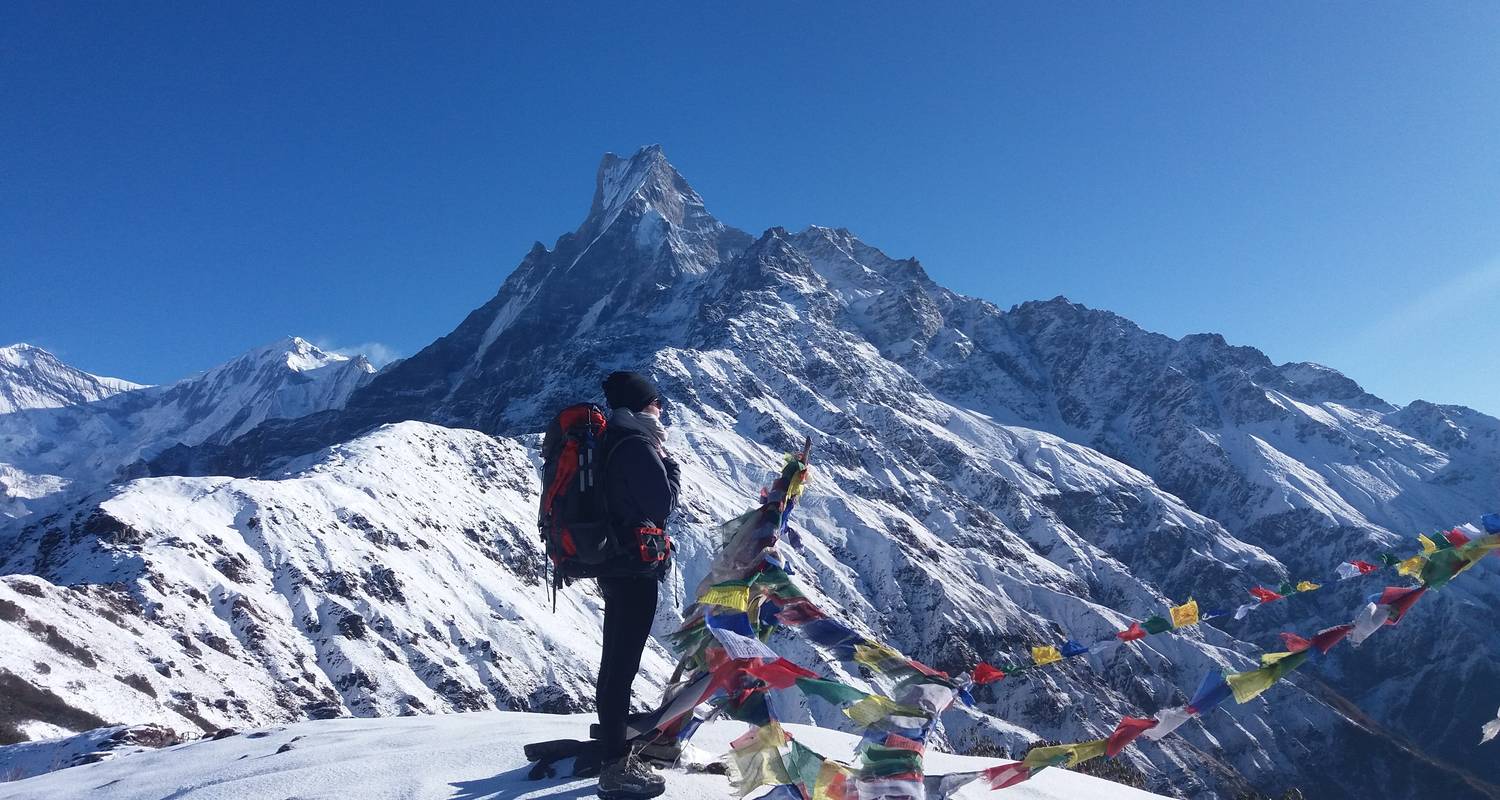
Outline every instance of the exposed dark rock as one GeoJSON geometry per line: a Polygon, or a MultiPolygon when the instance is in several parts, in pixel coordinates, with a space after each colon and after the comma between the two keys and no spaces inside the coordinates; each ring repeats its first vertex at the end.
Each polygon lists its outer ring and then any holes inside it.
{"type": "Polygon", "coordinates": [[[40,720],[77,730],[84,730],[106,726],[107,722],[88,712],[75,708],[50,691],[36,687],[22,678],[4,670],[0,670],[0,745],[11,744],[27,740],[18,727],[23,723],[40,720]]]}

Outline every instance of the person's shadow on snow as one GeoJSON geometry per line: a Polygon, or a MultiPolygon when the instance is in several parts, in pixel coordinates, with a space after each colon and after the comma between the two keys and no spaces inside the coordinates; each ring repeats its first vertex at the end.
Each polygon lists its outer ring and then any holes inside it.
{"type": "Polygon", "coordinates": [[[535,780],[528,779],[533,765],[527,765],[487,778],[449,783],[456,791],[448,800],[510,800],[521,798],[544,800],[576,800],[595,797],[597,793],[597,778],[582,778],[570,776],[535,780]]]}

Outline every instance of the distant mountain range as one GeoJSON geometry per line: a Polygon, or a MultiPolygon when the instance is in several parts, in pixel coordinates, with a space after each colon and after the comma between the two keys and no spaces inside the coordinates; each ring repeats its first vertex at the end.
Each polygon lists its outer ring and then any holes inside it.
{"type": "Polygon", "coordinates": [[[368,381],[375,371],[366,358],[327,353],[300,338],[290,337],[244,354],[214,369],[169,385],[149,387],[110,378],[97,378],[67,366],[45,351],[24,344],[0,349],[0,397],[26,401],[0,416],[0,514],[19,516],[45,504],[64,487],[75,486],[87,492],[111,481],[145,473],[142,467],[132,465],[169,447],[228,442],[268,419],[301,416],[342,405],[354,390],[368,381]]]}
{"type": "MultiPolygon", "coordinates": [[[[598,397],[600,376],[617,367],[651,372],[668,396],[669,444],[686,464],[681,556],[657,630],[666,632],[712,556],[714,523],[742,511],[788,448],[812,435],[816,480],[796,518],[805,540],[791,561],[820,599],[912,656],[953,671],[1021,657],[1032,645],[1097,640],[1177,600],[1233,608],[1253,584],[1329,577],[1338,562],[1414,546],[1415,537],[1500,508],[1500,421],[1464,407],[1385,403],[1328,366],[1281,363],[1210,333],[1173,339],[1061,298],[1004,309],[938,286],[915,259],[893,259],[843,229],[768,230],[756,237],[719,222],[657,147],[602,161],[590,211],[578,230],[530,251],[494,297],[429,347],[380,371],[289,339],[176,385],[87,395],[88,377],[59,365],[0,396],[59,399],[0,415],[0,506],[15,518],[0,530],[0,629],[18,645],[0,651],[0,679],[26,699],[0,726],[0,736],[31,738],[121,721],[207,730],[340,714],[377,715],[484,709],[574,711],[589,708],[599,602],[590,586],[565,591],[555,615],[543,605],[542,554],[534,532],[536,434],[559,406],[598,397]]],[[[1500,765],[1476,749],[1478,727],[1500,704],[1500,637],[1484,620],[1500,602],[1487,565],[1423,602],[1404,623],[1304,671],[1256,701],[1217,712],[1123,756],[1158,792],[1215,799],[1300,787],[1308,797],[1500,797],[1500,765]]],[[[943,744],[958,751],[1107,735],[1116,719],[1182,703],[1208,669],[1242,670],[1282,630],[1310,631],[1346,620],[1375,584],[1356,580],[1234,622],[1120,646],[978,692],[978,706],[944,716],[943,744]]],[[[852,683],[866,679],[790,635],[771,644],[852,683]]],[[[787,696],[785,717],[836,726],[848,721],[787,696]]],[[[672,659],[655,643],[641,685],[661,686],[672,659]]]]}
{"type": "Polygon", "coordinates": [[[100,400],[121,392],[145,388],[141,385],[115,378],[96,376],[70,367],[45,350],[23,343],[0,348],[0,415],[30,409],[55,408],[100,400]]]}

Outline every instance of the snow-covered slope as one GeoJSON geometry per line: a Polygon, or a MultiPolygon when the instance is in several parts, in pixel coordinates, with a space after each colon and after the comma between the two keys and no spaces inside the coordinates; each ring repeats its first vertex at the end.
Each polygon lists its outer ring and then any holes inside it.
{"type": "MultiPolygon", "coordinates": [[[[112,489],[103,503],[88,502],[33,524],[4,565],[10,576],[0,581],[0,608],[10,646],[0,656],[0,668],[100,719],[207,729],[328,714],[380,715],[493,708],[574,711],[591,691],[590,631],[597,630],[597,601],[585,593],[570,593],[554,615],[547,607],[534,525],[535,475],[527,449],[478,434],[407,422],[334,449],[279,481],[151,478],[112,489]]],[[[650,664],[655,675],[667,668],[660,656],[650,664]]]]}
{"type": "MultiPolygon", "coordinates": [[[[1433,533],[1500,507],[1500,421],[1470,409],[1418,401],[1397,409],[1328,367],[1303,363],[1276,365],[1254,348],[1232,346],[1215,334],[1174,339],[1142,330],[1126,319],[1059,299],[1022,305],[1007,312],[918,280],[906,292],[924,298],[908,316],[887,312],[862,317],[862,327],[883,352],[952,402],[1089,445],[1138,468],[1195,510],[1223,524],[1237,539],[1268,551],[1295,576],[1327,580],[1333,565],[1350,558],[1372,559],[1384,550],[1409,551],[1418,532],[1433,533]]],[[[1472,765],[1492,780],[1500,777],[1500,764],[1478,754],[1472,731],[1487,718],[1483,709],[1500,699],[1500,634],[1467,623],[1473,609],[1500,605],[1494,581],[1470,580],[1434,596],[1427,623],[1402,627],[1387,644],[1396,659],[1367,651],[1337,654],[1334,687],[1404,735],[1472,765]]],[[[1358,601],[1355,591],[1320,596],[1301,619],[1335,618],[1358,601]]],[[[1243,634],[1265,640],[1302,620],[1277,614],[1252,618],[1243,634]]],[[[816,241],[839,238],[820,231],[816,241]]]]}
{"type": "MultiPolygon", "coordinates": [[[[821,599],[913,656],[942,668],[970,668],[977,659],[1022,660],[1030,645],[1097,640],[1175,599],[1229,606],[1252,584],[1300,576],[1309,554],[1250,529],[1257,512],[1318,495],[1329,508],[1350,484],[1317,481],[1287,458],[1297,427],[1240,410],[1318,416],[1371,401],[1342,377],[1306,364],[1261,368],[1252,351],[1188,337],[1179,343],[1059,301],[1006,311],[941,290],[914,260],[893,260],[844,231],[771,229],[754,238],[716,222],[657,148],[604,159],[590,215],[551,249],[537,244],[494,297],[443,338],[354,391],[342,407],[291,420],[269,420],[232,441],[182,449],[152,461],[157,473],[241,474],[245,479],[156,477],[30,522],[8,570],[40,574],[2,596],[42,623],[25,631],[47,648],[46,624],[88,647],[113,632],[88,587],[113,583],[142,606],[141,637],[162,637],[178,625],[223,637],[229,663],[151,640],[187,670],[246,670],[254,702],[206,678],[183,698],[133,699],[140,711],[191,720],[174,702],[215,725],[339,712],[395,713],[409,694],[431,709],[526,706],[532,695],[501,687],[559,687],[563,706],[586,707],[595,611],[586,591],[564,599],[558,623],[538,622],[524,565],[542,563],[523,494],[536,492],[523,445],[562,404],[597,397],[599,377],[617,367],[650,370],[663,386],[690,488],[680,525],[683,552],[666,618],[701,574],[711,550],[710,524],[739,512],[790,444],[814,436],[818,481],[799,515],[807,545],[792,560],[821,599]],[[472,641],[504,633],[565,654],[494,666],[472,641]],[[494,487],[463,477],[470,463],[496,461],[512,500],[488,498],[494,487]],[[424,587],[418,601],[384,598],[371,564],[387,565],[400,587],[424,587]],[[1218,442],[1251,437],[1277,446],[1255,460],[1218,442]],[[501,436],[498,444],[433,425],[376,427],[409,418],[501,436]],[[1268,391],[1243,375],[1275,384],[1282,405],[1254,400],[1268,391]],[[498,540],[517,563],[485,555],[485,543],[498,540]],[[403,452],[455,454],[413,464],[403,452]],[[485,510],[500,516],[488,532],[474,525],[485,510]],[[468,583],[493,603],[465,600],[468,583]],[[496,630],[490,611],[515,622],[496,630]]],[[[1315,797],[1408,796],[1435,787],[1454,798],[1477,794],[1402,746],[1305,675],[1255,702],[1219,712],[1125,758],[1158,788],[1198,797],[1233,797],[1249,786],[1274,793],[1295,785],[1315,797]]],[[[1204,628],[1094,653],[1088,659],[980,691],[979,708],[944,717],[944,745],[957,749],[1103,736],[1118,717],[1183,703],[1206,670],[1248,666],[1255,642],[1277,645],[1273,630],[1204,628]]],[[[1371,407],[1414,453],[1456,427],[1473,449],[1459,457],[1481,481],[1490,455],[1481,420],[1457,409],[1414,416],[1371,407]]],[[[143,670],[150,660],[112,642],[106,667],[74,666],[70,678],[98,690],[87,713],[107,718],[124,689],[113,673],[143,670]]],[[[1319,530],[1324,568],[1394,536],[1390,529],[1355,525],[1319,530]]],[[[1450,496],[1435,479],[1413,495],[1460,522],[1483,492],[1460,480],[1450,496]]],[[[1494,636],[1468,623],[1455,637],[1475,646],[1464,675],[1485,679],[1494,636]]],[[[1448,627],[1470,615],[1462,595],[1449,590],[1417,609],[1448,627]]],[[[793,636],[778,644],[807,664],[825,662],[793,636]]],[[[1354,598],[1329,592],[1332,620],[1346,619],[1354,598]]],[[[1340,458],[1316,437],[1294,456],[1340,458]]],[[[1462,768],[1487,768],[1472,751],[1448,750],[1462,768]]],[[[655,653],[642,688],[659,683],[666,660],[655,653]]],[[[818,709],[791,708],[789,716],[838,725],[818,709]]],[[[1464,689],[1482,701],[1500,682],[1480,679],[1464,689]]],[[[1287,623],[1303,630],[1330,618],[1319,613],[1287,623]]],[[[1422,690],[1391,670],[1386,687],[1422,690]]],[[[52,678],[16,673],[32,685],[52,678]]]]}
{"type": "MultiPolygon", "coordinates": [[[[595,781],[571,778],[530,781],[522,750],[526,742],[585,737],[591,717],[497,712],[458,715],[314,721],[245,732],[215,741],[202,741],[120,757],[0,786],[0,799],[89,798],[96,800],[157,800],[168,797],[190,800],[347,800],[440,800],[494,798],[592,797],[595,781]]],[[[1061,769],[1051,769],[1005,795],[1018,800],[1145,800],[1159,796],[1061,769]]],[[[724,776],[673,768],[664,771],[668,787],[664,800],[727,800],[737,796],[724,776]]],[[[788,729],[799,740],[831,757],[848,759],[855,742],[854,736],[792,724],[788,729]]],[[[696,737],[703,756],[728,750],[728,743],[746,730],[745,724],[724,721],[707,724],[696,737]]],[[[935,754],[927,760],[933,772],[974,771],[1004,762],[996,759],[935,754]]],[[[988,794],[973,786],[955,797],[978,798],[988,794]]],[[[6,770],[6,748],[0,748],[0,775],[6,770]]]]}
{"type": "MultiPolygon", "coordinates": [[[[40,506],[37,501],[71,486],[87,492],[115,478],[131,475],[130,465],[175,446],[226,442],[270,418],[293,418],[343,405],[350,393],[368,380],[375,371],[366,359],[324,352],[303,339],[292,337],[255,349],[209,371],[166,386],[139,388],[86,403],[34,408],[0,415],[0,512],[15,516],[40,506]]],[[[66,374],[70,369],[56,363],[50,370],[66,374]]],[[[44,354],[34,362],[52,364],[56,361],[44,354]]]]}
{"type": "Polygon", "coordinates": [[[25,343],[0,348],[0,415],[28,409],[54,408],[92,402],[123,392],[144,388],[142,385],[119,379],[93,375],[70,367],[45,350],[25,343]]]}

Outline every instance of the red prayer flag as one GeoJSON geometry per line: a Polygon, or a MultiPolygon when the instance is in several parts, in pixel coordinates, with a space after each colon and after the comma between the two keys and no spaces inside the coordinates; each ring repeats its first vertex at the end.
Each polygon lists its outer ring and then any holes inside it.
{"type": "Polygon", "coordinates": [[[1353,630],[1353,626],[1349,624],[1344,624],[1325,629],[1316,633],[1311,642],[1311,646],[1325,654],[1353,630]]]}
{"type": "Polygon", "coordinates": [[[932,668],[914,659],[909,659],[908,664],[916,670],[929,677],[936,677],[945,679],[949,677],[947,673],[932,668]]]}
{"type": "Polygon", "coordinates": [[[1360,574],[1368,574],[1381,568],[1377,565],[1359,560],[1354,560],[1349,562],[1352,565],[1358,570],[1360,574]]]}
{"type": "Polygon", "coordinates": [[[850,784],[848,778],[845,773],[840,772],[835,774],[829,782],[825,791],[828,797],[835,798],[857,798],[856,787],[850,784]]]}
{"type": "Polygon", "coordinates": [[[706,655],[711,676],[709,684],[705,693],[705,697],[720,689],[731,695],[737,694],[737,688],[744,670],[744,663],[729,658],[722,648],[711,648],[706,655]]]}
{"type": "Polygon", "coordinates": [[[777,616],[783,625],[796,626],[827,617],[822,611],[805,598],[794,598],[777,601],[783,606],[777,616]]]}
{"type": "Polygon", "coordinates": [[[1386,624],[1395,625],[1400,619],[1421,596],[1426,591],[1425,587],[1411,587],[1407,588],[1393,587],[1386,587],[1383,592],[1377,604],[1391,607],[1391,612],[1386,624]]]}
{"type": "Polygon", "coordinates": [[[1132,641],[1144,638],[1147,634],[1138,621],[1133,621],[1129,629],[1116,633],[1115,636],[1122,641],[1132,641]]]}
{"type": "Polygon", "coordinates": [[[774,661],[763,663],[751,663],[744,668],[746,672],[766,683],[770,688],[779,689],[787,688],[795,684],[796,678],[818,678],[817,674],[784,658],[780,658],[774,661]]]}
{"type": "Polygon", "coordinates": [[[1469,537],[1463,533],[1460,529],[1456,528],[1443,533],[1444,537],[1455,547],[1460,547],[1470,542],[1469,537]]]}
{"type": "Polygon", "coordinates": [[[973,679],[976,684],[986,684],[1001,680],[1007,676],[1005,672],[985,662],[981,662],[976,667],[973,674],[973,679]]]}
{"type": "Polygon", "coordinates": [[[1016,762],[986,769],[983,774],[990,783],[991,790],[1006,788],[1022,782],[1031,777],[1030,769],[1022,762],[1016,762]]]}
{"type": "Polygon", "coordinates": [[[1262,603],[1269,603],[1283,598],[1283,596],[1265,587],[1254,587],[1248,592],[1262,603]]]}
{"type": "Polygon", "coordinates": [[[1311,645],[1310,641],[1294,633],[1288,632],[1283,632],[1280,635],[1286,645],[1288,651],[1292,653],[1301,652],[1308,649],[1311,645]]]}
{"type": "Polygon", "coordinates": [[[1158,721],[1154,719],[1146,719],[1127,717],[1122,719],[1113,733],[1109,738],[1106,745],[1106,755],[1112,758],[1143,733],[1157,725],[1158,721]]]}
{"type": "Polygon", "coordinates": [[[895,733],[889,733],[884,744],[889,747],[907,750],[913,752],[922,753],[926,746],[922,743],[895,733]]]}

